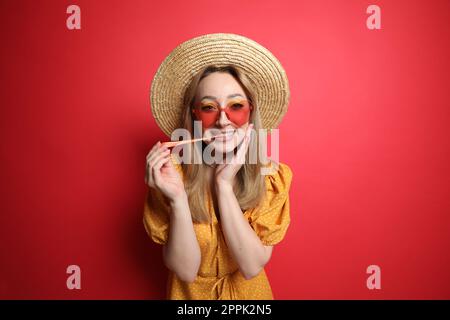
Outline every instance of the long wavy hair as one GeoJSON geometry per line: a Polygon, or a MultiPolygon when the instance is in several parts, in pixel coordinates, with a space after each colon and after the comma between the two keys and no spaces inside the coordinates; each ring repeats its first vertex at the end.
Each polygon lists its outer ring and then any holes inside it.
{"type": "MultiPolygon", "coordinates": [[[[211,197],[212,203],[217,213],[217,204],[214,197],[214,187],[207,178],[206,173],[205,163],[194,163],[194,157],[201,158],[206,145],[203,141],[201,144],[197,143],[192,144],[187,148],[188,152],[189,163],[181,162],[181,167],[183,172],[185,189],[188,196],[190,209],[193,221],[198,223],[211,222],[210,214],[207,205],[209,204],[206,197],[211,197]]],[[[189,131],[192,137],[194,134],[194,118],[192,115],[192,111],[198,86],[201,80],[210,74],[216,72],[230,73],[243,89],[253,107],[250,114],[250,123],[253,123],[255,132],[262,128],[262,124],[258,107],[258,98],[252,83],[241,69],[233,65],[221,66],[209,65],[200,70],[193,78],[186,90],[184,95],[182,121],[183,128],[189,131]]],[[[264,155],[258,155],[255,163],[249,161],[249,152],[247,152],[245,162],[236,175],[236,180],[233,186],[234,193],[243,212],[248,209],[254,208],[261,204],[265,195],[265,182],[264,177],[261,173],[261,168],[268,164],[269,159],[264,155]]],[[[259,135],[257,134],[250,139],[249,151],[253,144],[262,144],[266,141],[259,141],[259,135]]],[[[265,145],[263,150],[267,150],[265,145]]]]}

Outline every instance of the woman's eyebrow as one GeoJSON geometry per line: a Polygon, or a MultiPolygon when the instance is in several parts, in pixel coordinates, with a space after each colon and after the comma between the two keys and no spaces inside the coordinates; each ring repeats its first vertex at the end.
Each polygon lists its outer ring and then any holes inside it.
{"type": "MultiPolygon", "coordinates": [[[[202,100],[207,99],[216,100],[217,98],[218,97],[210,96],[204,96],[200,99],[202,100]]],[[[245,98],[241,95],[242,94],[236,93],[234,94],[228,95],[227,98],[232,98],[238,96],[245,98]]]]}

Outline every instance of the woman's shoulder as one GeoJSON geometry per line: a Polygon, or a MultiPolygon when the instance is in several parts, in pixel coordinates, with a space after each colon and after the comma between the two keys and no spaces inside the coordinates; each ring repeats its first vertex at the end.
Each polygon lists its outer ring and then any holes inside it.
{"type": "Polygon", "coordinates": [[[275,161],[275,160],[270,159],[270,163],[262,168],[263,169],[262,174],[268,177],[276,178],[285,177],[292,177],[292,171],[289,165],[285,163],[275,161]]]}
{"type": "Polygon", "coordinates": [[[291,169],[289,165],[285,163],[279,162],[270,159],[270,164],[262,168],[263,172],[260,173],[265,176],[266,183],[269,188],[276,189],[289,189],[292,180],[293,174],[291,169]]]}

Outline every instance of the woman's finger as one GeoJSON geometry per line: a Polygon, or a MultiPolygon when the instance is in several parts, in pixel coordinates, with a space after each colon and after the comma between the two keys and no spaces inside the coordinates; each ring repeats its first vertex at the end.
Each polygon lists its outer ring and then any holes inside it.
{"type": "Polygon", "coordinates": [[[145,176],[144,180],[147,185],[151,186],[153,183],[153,181],[151,177],[151,173],[150,171],[149,164],[147,161],[146,168],[145,176]]]}
{"type": "Polygon", "coordinates": [[[245,149],[245,153],[248,152],[248,148],[250,143],[251,137],[253,127],[253,123],[252,125],[251,123],[247,129],[246,134],[245,149]]]}
{"type": "Polygon", "coordinates": [[[147,161],[153,153],[160,144],[160,141],[158,141],[152,148],[147,155],[146,157],[147,161]]]}
{"type": "Polygon", "coordinates": [[[153,168],[156,162],[158,162],[162,157],[166,157],[166,156],[170,155],[170,151],[166,150],[167,151],[162,151],[155,154],[150,160],[150,166],[153,168]]]}
{"type": "Polygon", "coordinates": [[[161,167],[170,160],[170,155],[167,155],[162,157],[155,163],[154,168],[156,171],[160,171],[161,167]]]}
{"type": "Polygon", "coordinates": [[[172,155],[173,154],[169,153],[169,157],[171,161],[166,162],[161,166],[164,167],[171,167],[175,168],[174,167],[172,160],[172,155]]]}
{"type": "MultiPolygon", "coordinates": [[[[156,161],[160,158],[166,156],[170,156],[170,153],[165,154],[163,153],[158,153],[160,154],[156,156],[148,162],[147,163],[147,175],[150,177],[147,179],[151,179],[154,181],[150,181],[151,183],[156,182],[156,179],[155,181],[153,172],[155,171],[155,167],[154,166],[156,161]]],[[[159,172],[159,169],[158,170],[159,172]]]]}
{"type": "Polygon", "coordinates": [[[150,152],[148,153],[147,158],[148,160],[161,146],[162,145],[160,141],[158,141],[152,148],[150,152]]]}
{"type": "Polygon", "coordinates": [[[247,152],[249,144],[249,133],[251,133],[251,130],[248,128],[245,134],[244,138],[242,142],[238,148],[235,158],[233,159],[235,164],[244,164],[245,162],[245,156],[247,152]]]}
{"type": "Polygon", "coordinates": [[[147,161],[150,163],[152,163],[156,157],[157,157],[162,153],[168,153],[167,151],[171,152],[170,151],[167,147],[163,146],[159,146],[161,147],[158,147],[148,159],[147,161]]]}
{"type": "Polygon", "coordinates": [[[168,161],[170,161],[170,155],[168,155],[158,160],[155,164],[153,168],[155,169],[153,171],[152,169],[153,178],[156,184],[159,185],[161,184],[161,172],[160,170],[163,164],[164,164],[168,161]]]}

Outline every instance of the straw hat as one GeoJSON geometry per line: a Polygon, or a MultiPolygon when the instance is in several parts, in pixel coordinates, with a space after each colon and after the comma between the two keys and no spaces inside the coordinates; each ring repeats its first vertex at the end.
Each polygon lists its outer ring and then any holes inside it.
{"type": "Polygon", "coordinates": [[[159,67],[152,82],[150,97],[152,113],[158,125],[169,138],[174,129],[181,127],[181,121],[184,93],[191,80],[199,70],[208,65],[222,66],[232,64],[242,69],[253,84],[258,95],[258,105],[261,117],[263,128],[269,129],[276,128],[281,121],[287,110],[290,94],[288,79],[282,66],[275,56],[266,48],[254,41],[241,35],[225,33],[216,33],[199,36],[186,41],[177,46],[165,59],[159,67]]]}

